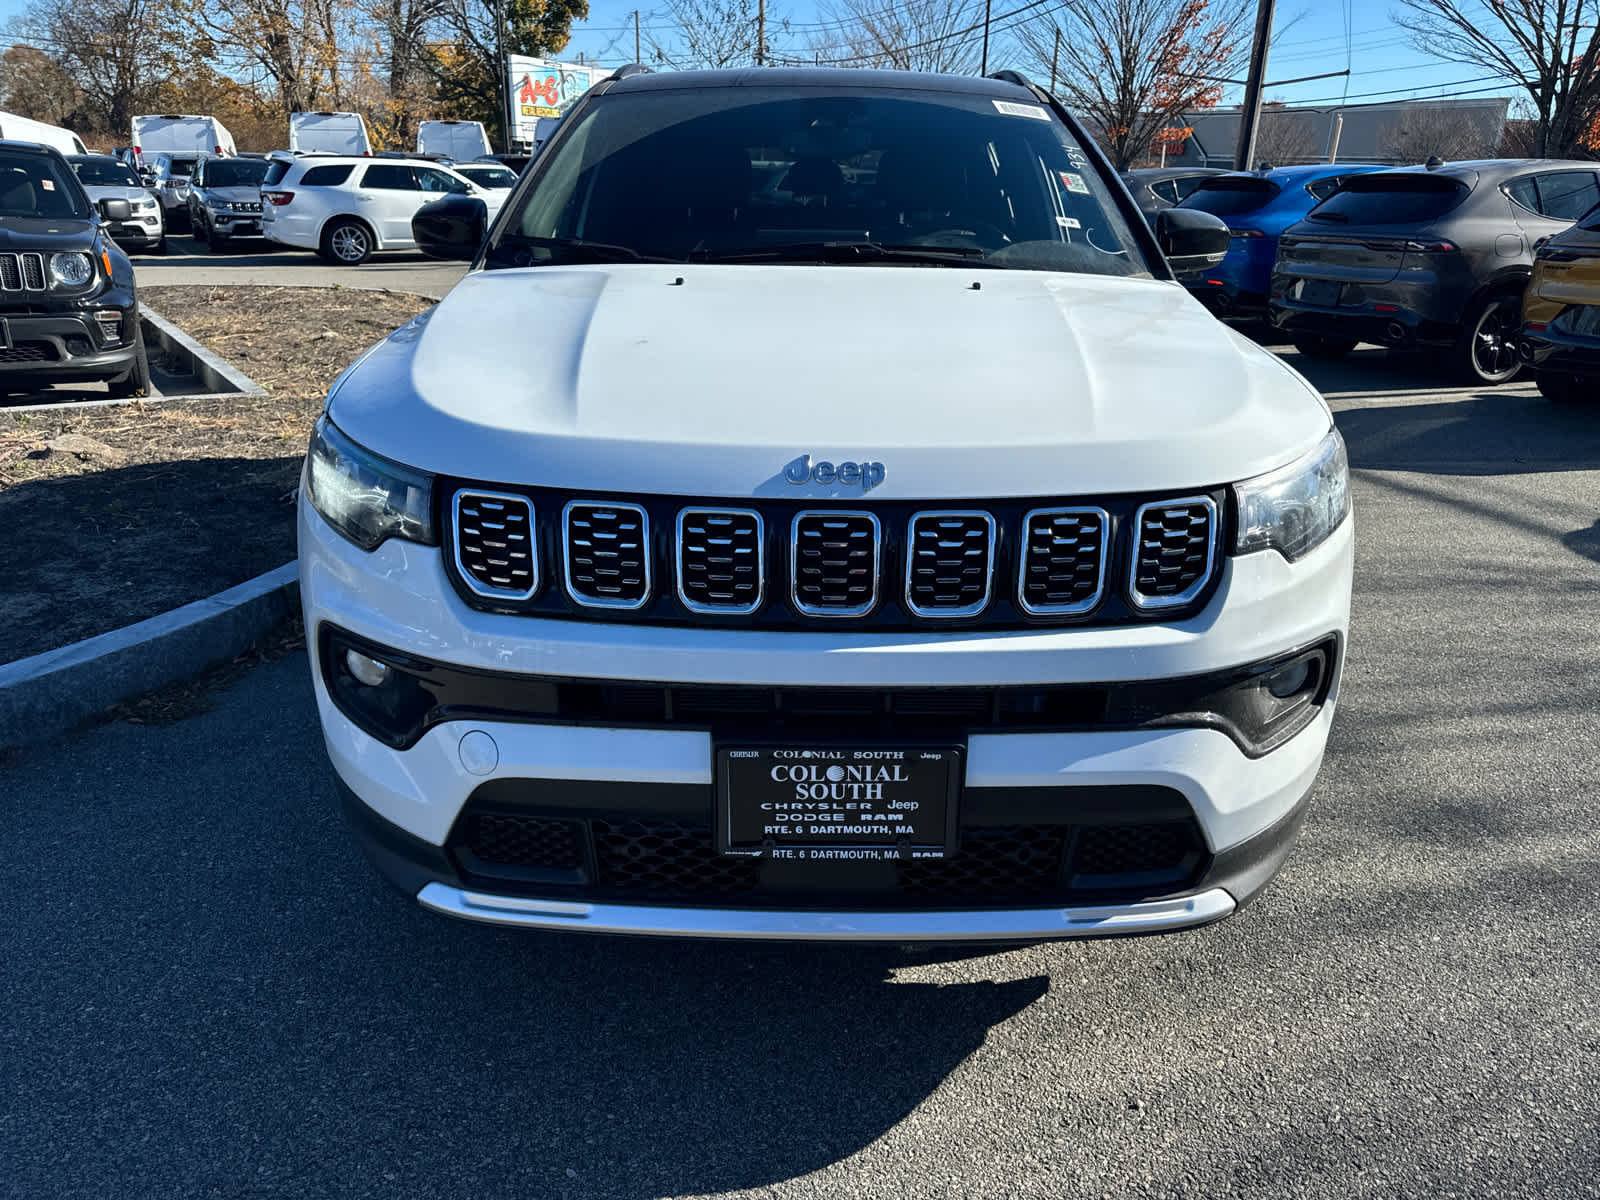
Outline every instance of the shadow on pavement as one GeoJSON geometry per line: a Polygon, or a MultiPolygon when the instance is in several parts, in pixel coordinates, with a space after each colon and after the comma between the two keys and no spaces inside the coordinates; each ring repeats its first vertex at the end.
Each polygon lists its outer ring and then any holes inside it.
{"type": "MultiPolygon", "coordinates": [[[[295,558],[294,510],[287,495],[296,485],[303,458],[301,453],[274,458],[198,457],[216,451],[207,422],[174,421],[150,431],[149,437],[166,437],[172,453],[191,453],[193,457],[99,469],[54,477],[25,477],[0,493],[0,664],[130,624],[233,586],[295,558]]],[[[20,464],[48,472],[50,458],[60,454],[76,467],[76,454],[40,449],[6,469],[17,473],[20,464]]]]}
{"type": "Polygon", "coordinates": [[[1463,475],[1488,475],[1600,469],[1600,423],[1593,405],[1556,405],[1538,396],[1500,391],[1487,391],[1453,400],[1354,408],[1336,412],[1334,418],[1346,441],[1352,467],[1463,475]]]}

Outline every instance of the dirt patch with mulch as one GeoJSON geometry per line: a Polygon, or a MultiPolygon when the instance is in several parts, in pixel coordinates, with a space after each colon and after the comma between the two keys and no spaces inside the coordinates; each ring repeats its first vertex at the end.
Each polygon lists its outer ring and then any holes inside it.
{"type": "Polygon", "coordinates": [[[294,493],[307,440],[329,384],[362,350],[431,305],[429,299],[405,294],[318,288],[167,287],[143,289],[142,300],[268,389],[268,396],[0,414],[0,664],[120,627],[223,590],[291,560],[294,556],[294,493]]]}

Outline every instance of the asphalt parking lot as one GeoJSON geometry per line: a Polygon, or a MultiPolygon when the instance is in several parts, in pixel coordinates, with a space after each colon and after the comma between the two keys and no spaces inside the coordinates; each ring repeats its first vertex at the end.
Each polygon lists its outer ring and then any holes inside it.
{"type": "Polygon", "coordinates": [[[962,955],[834,948],[665,943],[514,934],[447,922],[386,891],[353,848],[339,820],[302,658],[261,667],[218,697],[214,712],[170,726],[104,726],[0,760],[0,821],[9,834],[7,918],[0,930],[0,1192],[7,1196],[780,1197],[1594,1197],[1600,1160],[1600,729],[1600,428],[1594,408],[1553,406],[1522,389],[1440,392],[1427,370],[1368,351],[1312,372],[1334,403],[1354,461],[1360,556],[1345,699],[1301,846],[1259,903],[1220,926],[1163,938],[1063,944],[962,955]]]}
{"type": "Polygon", "coordinates": [[[337,286],[391,290],[440,298],[465,274],[466,264],[434,260],[418,252],[381,253],[355,268],[332,265],[311,251],[275,246],[260,239],[239,241],[222,254],[212,254],[206,246],[186,235],[171,234],[167,256],[135,254],[132,259],[140,286],[209,285],[337,286]]]}

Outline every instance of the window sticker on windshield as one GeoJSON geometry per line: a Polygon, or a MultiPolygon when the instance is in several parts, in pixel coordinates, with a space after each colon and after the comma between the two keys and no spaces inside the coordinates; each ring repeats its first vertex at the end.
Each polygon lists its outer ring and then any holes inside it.
{"type": "Polygon", "coordinates": [[[41,179],[40,182],[43,189],[47,191],[53,191],[55,186],[53,181],[49,179],[41,179]]]}
{"type": "Polygon", "coordinates": [[[1056,220],[1058,225],[1064,228],[1077,230],[1081,228],[1081,223],[1076,218],[1066,217],[1057,217],[1056,220]]]}
{"type": "Polygon", "coordinates": [[[1062,183],[1069,192],[1077,194],[1090,194],[1090,190],[1082,176],[1076,173],[1063,171],[1058,173],[1062,183]]]}
{"type": "Polygon", "coordinates": [[[1042,107],[996,100],[992,102],[1001,114],[1047,121],[1051,119],[1049,112],[1042,107]]]}
{"type": "Polygon", "coordinates": [[[1076,147],[1068,147],[1066,150],[1067,156],[1074,166],[1080,169],[1086,169],[1089,164],[1088,156],[1085,152],[1076,147]]]}

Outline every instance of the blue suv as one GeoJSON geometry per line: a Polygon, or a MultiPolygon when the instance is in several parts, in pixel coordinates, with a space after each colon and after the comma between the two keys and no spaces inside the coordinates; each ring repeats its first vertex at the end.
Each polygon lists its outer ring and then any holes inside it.
{"type": "Polygon", "coordinates": [[[1350,164],[1281,167],[1254,173],[1229,173],[1206,180],[1176,206],[1213,213],[1227,221],[1233,234],[1225,261],[1201,275],[1185,281],[1192,293],[1221,318],[1233,320],[1258,320],[1266,317],[1269,286],[1281,234],[1339,188],[1345,179],[1357,174],[1380,170],[1381,166],[1350,164]]]}

